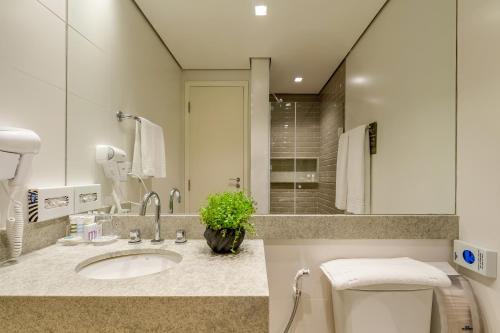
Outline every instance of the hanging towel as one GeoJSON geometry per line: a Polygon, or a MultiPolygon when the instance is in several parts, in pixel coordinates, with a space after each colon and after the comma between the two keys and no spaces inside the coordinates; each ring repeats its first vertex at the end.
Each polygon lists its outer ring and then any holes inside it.
{"type": "Polygon", "coordinates": [[[336,189],[335,204],[336,208],[342,210],[346,210],[347,198],[347,172],[348,150],[349,138],[348,133],[344,133],[339,137],[338,148],[337,160],[336,179],[336,189]]]}
{"type": "Polygon", "coordinates": [[[136,122],[135,138],[133,159],[132,168],[133,173],[141,177],[154,177],[161,178],[166,177],[166,166],[163,128],[144,118],[140,118],[141,122],[136,122]]]}
{"type": "Polygon", "coordinates": [[[340,259],[334,260],[321,264],[320,268],[330,281],[334,289],[341,290],[380,285],[413,285],[435,287],[449,287],[451,283],[446,273],[431,265],[409,258],[384,258],[380,259],[340,259]]]}
{"type": "Polygon", "coordinates": [[[347,164],[347,206],[346,208],[347,212],[355,214],[370,214],[370,153],[368,129],[368,125],[363,125],[350,130],[348,133],[349,138],[347,164]]]}

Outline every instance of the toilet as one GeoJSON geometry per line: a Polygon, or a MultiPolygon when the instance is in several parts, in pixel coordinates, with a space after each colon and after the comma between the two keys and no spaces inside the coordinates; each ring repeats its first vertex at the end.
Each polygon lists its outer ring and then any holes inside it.
{"type": "Polygon", "coordinates": [[[431,318],[433,290],[427,286],[409,285],[379,285],[354,289],[338,290],[332,289],[333,309],[336,333],[429,333],[431,325],[431,318]]]}
{"type": "Polygon", "coordinates": [[[447,287],[452,284],[446,274],[433,266],[408,258],[393,258],[389,259],[342,259],[334,260],[322,264],[321,268],[332,284],[333,313],[336,333],[430,333],[433,296],[433,288],[438,287],[447,287]]]}

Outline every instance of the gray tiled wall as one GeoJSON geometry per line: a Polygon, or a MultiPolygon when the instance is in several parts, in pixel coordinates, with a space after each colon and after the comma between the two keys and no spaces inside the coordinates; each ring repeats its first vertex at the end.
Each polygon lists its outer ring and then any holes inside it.
{"type": "MultiPolygon", "coordinates": [[[[271,183],[271,214],[334,214],[343,212],[335,208],[335,189],[336,161],[338,146],[338,129],[344,127],[345,85],[345,62],[338,69],[319,95],[279,95],[284,101],[281,105],[273,102],[271,117],[271,158],[319,158],[318,174],[319,178],[318,183],[301,183],[295,185],[295,190],[293,183],[271,183]]],[[[274,162],[277,168],[285,167],[286,162],[279,163],[274,162]]]]}
{"type": "Polygon", "coordinates": [[[319,169],[318,211],[321,214],[332,214],[341,213],[343,212],[335,208],[335,187],[336,167],[338,144],[338,129],[344,127],[345,88],[345,61],[337,70],[320,94],[320,138],[319,169]]]}
{"type": "MultiPolygon", "coordinates": [[[[283,96],[284,101],[281,106],[276,103],[272,103],[271,122],[271,158],[318,158],[320,151],[320,106],[318,96],[310,95],[283,96]]],[[[271,214],[318,214],[318,184],[309,183],[297,184],[294,191],[294,183],[272,183],[270,192],[271,208],[271,214]]],[[[277,161],[273,164],[275,168],[286,167],[286,163],[277,161]]]]}

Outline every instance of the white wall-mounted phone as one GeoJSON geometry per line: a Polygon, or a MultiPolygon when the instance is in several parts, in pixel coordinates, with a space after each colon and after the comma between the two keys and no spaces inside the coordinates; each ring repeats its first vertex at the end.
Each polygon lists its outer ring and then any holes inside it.
{"type": "Polygon", "coordinates": [[[41,139],[35,132],[25,129],[4,127],[0,127],[0,180],[2,188],[5,190],[9,199],[9,204],[7,210],[7,216],[9,216],[11,204],[14,203],[14,218],[8,217],[7,229],[11,254],[11,257],[16,257],[20,255],[22,251],[22,240],[24,228],[23,204],[15,198],[17,194],[24,186],[32,164],[33,157],[39,152],[41,144],[41,139]]]}
{"type": "Polygon", "coordinates": [[[127,154],[122,149],[109,145],[96,145],[96,162],[103,167],[105,175],[112,180],[113,186],[112,195],[114,204],[110,213],[123,213],[124,211],[121,206],[121,191],[118,183],[127,181],[127,178],[131,168],[131,163],[127,159],[127,154]]]}

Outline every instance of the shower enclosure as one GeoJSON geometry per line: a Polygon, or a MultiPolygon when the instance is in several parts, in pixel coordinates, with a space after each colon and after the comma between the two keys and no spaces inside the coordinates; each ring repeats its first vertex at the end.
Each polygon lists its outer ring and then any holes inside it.
{"type": "Polygon", "coordinates": [[[304,101],[279,101],[271,102],[271,150],[270,203],[270,214],[320,214],[319,168],[320,148],[320,101],[315,97],[303,98],[304,101]]]}

